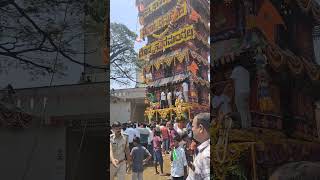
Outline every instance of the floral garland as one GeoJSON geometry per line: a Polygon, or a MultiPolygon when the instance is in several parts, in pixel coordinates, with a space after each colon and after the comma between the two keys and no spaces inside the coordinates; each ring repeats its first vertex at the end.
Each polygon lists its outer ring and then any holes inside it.
{"type": "Polygon", "coordinates": [[[305,70],[306,70],[310,78],[315,81],[320,79],[320,70],[318,66],[306,60],[305,58],[296,56],[293,53],[281,50],[279,47],[273,47],[269,46],[266,50],[267,56],[270,63],[274,68],[274,69],[279,71],[279,67],[287,63],[290,70],[295,74],[300,74],[305,70]]]}
{"type": "MultiPolygon", "coordinates": [[[[317,81],[320,80],[320,70],[319,66],[307,60],[303,57],[299,57],[294,54],[291,52],[286,50],[286,51],[283,50],[277,46],[272,45],[268,45],[262,49],[263,53],[267,56],[267,59],[269,63],[274,70],[278,72],[281,71],[281,66],[287,64],[291,72],[295,74],[300,74],[305,70],[309,76],[313,81],[317,81]]],[[[222,64],[233,62],[234,58],[234,57],[238,55],[238,53],[233,52],[218,59],[213,62],[218,62],[222,64]]]]}
{"type": "Polygon", "coordinates": [[[156,111],[161,115],[159,116],[163,119],[165,119],[166,118],[169,113],[170,115],[170,109],[168,108],[164,109],[160,109],[156,111]]]}
{"type": "Polygon", "coordinates": [[[198,77],[199,76],[192,75],[192,79],[194,83],[200,84],[207,87],[210,87],[210,83],[208,81],[204,80],[203,79],[198,77]]]}
{"type": "Polygon", "coordinates": [[[183,49],[183,50],[174,51],[171,56],[164,56],[157,59],[151,62],[146,64],[144,67],[146,73],[148,73],[151,71],[152,67],[155,67],[158,71],[160,68],[161,64],[169,66],[177,60],[181,63],[183,63],[183,61],[187,61],[189,60],[188,55],[207,66],[209,66],[209,62],[199,54],[192,50],[187,49],[183,49]]]}
{"type": "Polygon", "coordinates": [[[199,54],[194,51],[190,50],[189,52],[190,52],[191,57],[198,60],[207,66],[209,66],[209,64],[208,60],[204,58],[199,54]]]}
{"type": "Polygon", "coordinates": [[[224,180],[226,176],[229,172],[233,170],[234,165],[237,164],[242,154],[248,150],[250,148],[251,144],[252,143],[237,143],[233,144],[230,144],[225,152],[227,154],[225,159],[224,163],[220,163],[217,158],[216,152],[221,151],[221,146],[212,145],[212,149],[213,149],[211,156],[212,157],[213,157],[211,161],[214,172],[215,175],[217,180],[224,180]]]}
{"type": "Polygon", "coordinates": [[[176,105],[176,107],[167,108],[163,109],[152,109],[151,107],[146,110],[144,114],[148,117],[149,121],[150,120],[156,115],[159,114],[162,119],[164,119],[171,113],[175,113],[176,115],[176,117],[181,118],[185,112],[190,111],[190,110],[192,106],[190,104],[181,102],[177,102],[176,105]]]}
{"type": "Polygon", "coordinates": [[[150,121],[153,117],[155,113],[155,110],[146,110],[145,112],[145,116],[146,114],[149,120],[150,121]]]}

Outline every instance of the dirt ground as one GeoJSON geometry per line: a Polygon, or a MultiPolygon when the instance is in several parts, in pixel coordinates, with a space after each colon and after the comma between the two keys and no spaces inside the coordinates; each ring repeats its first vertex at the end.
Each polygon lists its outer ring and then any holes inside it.
{"type": "MultiPolygon", "coordinates": [[[[153,165],[151,165],[145,166],[145,167],[143,175],[143,179],[146,180],[166,180],[170,179],[170,168],[171,170],[169,155],[167,155],[163,157],[164,161],[164,174],[167,174],[167,176],[165,176],[155,175],[155,170],[153,165]]],[[[131,180],[131,173],[130,173],[126,175],[126,180],[131,180]]],[[[158,165],[158,170],[160,173],[160,168],[158,165]]]]}

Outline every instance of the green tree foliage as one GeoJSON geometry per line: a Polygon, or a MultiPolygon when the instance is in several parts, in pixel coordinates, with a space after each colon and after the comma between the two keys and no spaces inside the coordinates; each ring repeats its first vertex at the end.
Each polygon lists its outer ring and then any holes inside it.
{"type": "Polygon", "coordinates": [[[110,26],[110,79],[115,82],[123,85],[127,85],[131,82],[136,82],[135,78],[135,74],[137,69],[141,68],[141,64],[139,62],[137,58],[137,54],[134,49],[134,43],[136,39],[137,35],[129,29],[125,25],[117,23],[111,23],[110,26]]]}

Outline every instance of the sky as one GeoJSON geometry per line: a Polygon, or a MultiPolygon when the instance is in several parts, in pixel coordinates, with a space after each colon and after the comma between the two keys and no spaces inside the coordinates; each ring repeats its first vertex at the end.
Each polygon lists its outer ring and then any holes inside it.
{"type": "MultiPolygon", "coordinates": [[[[139,34],[140,25],[138,21],[138,11],[135,5],[135,0],[111,0],[110,3],[110,21],[113,22],[121,23],[127,26],[129,29],[137,34],[139,34]]],[[[127,88],[131,88],[135,86],[135,83],[131,83],[131,85],[127,86],[122,86],[112,83],[111,84],[111,88],[118,89],[127,88]]],[[[145,42],[141,42],[141,43],[136,42],[135,44],[135,48],[136,52],[145,44],[145,42]]]]}
{"type": "MultiPolygon", "coordinates": [[[[36,79],[32,79],[32,76],[30,75],[30,71],[19,68],[14,68],[19,66],[20,63],[14,59],[11,59],[4,56],[0,56],[0,90],[10,84],[16,89],[21,88],[27,88],[48,86],[50,85],[51,75],[42,76],[38,76],[36,79]],[[4,70],[5,65],[4,60],[12,61],[14,64],[4,70]]],[[[52,84],[53,85],[75,84],[79,82],[81,73],[83,72],[83,67],[79,65],[73,63],[66,59],[61,57],[61,55],[58,55],[59,58],[63,59],[65,65],[68,69],[64,72],[66,76],[54,76],[52,84]]],[[[71,43],[73,49],[83,49],[83,44],[81,39],[76,39],[71,43]]],[[[83,18],[81,16],[77,17],[71,15],[67,15],[66,21],[67,23],[76,22],[80,21],[79,18],[83,18]]],[[[59,20],[63,21],[65,11],[62,7],[61,12],[55,12],[55,17],[59,20]]],[[[55,52],[53,53],[46,53],[44,59],[53,59],[57,56],[55,52]]],[[[78,61],[83,62],[83,55],[79,54],[77,55],[71,56],[78,61]]],[[[32,19],[39,25],[40,23],[36,16],[32,19]]],[[[29,54],[31,55],[27,55],[33,58],[35,57],[39,58],[39,56],[29,54]]],[[[70,38],[67,34],[63,34],[65,38],[70,38]]],[[[82,30],[74,29],[74,32],[82,30]]],[[[46,14],[41,15],[45,16],[46,14]]]]}

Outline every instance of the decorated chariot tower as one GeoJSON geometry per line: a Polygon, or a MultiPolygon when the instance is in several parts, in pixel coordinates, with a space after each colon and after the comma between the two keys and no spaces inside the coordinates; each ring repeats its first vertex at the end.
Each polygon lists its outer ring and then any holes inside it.
{"type": "Polygon", "coordinates": [[[320,138],[319,84],[320,80],[319,57],[319,44],[319,32],[318,28],[320,11],[318,1],[310,0],[217,0],[211,3],[211,69],[212,111],[215,125],[212,129],[212,169],[214,173],[215,179],[240,179],[244,178],[258,180],[267,180],[278,167],[291,161],[319,161],[320,138]]]}
{"type": "Polygon", "coordinates": [[[139,38],[147,40],[147,45],[140,49],[139,54],[139,59],[144,63],[143,78],[147,86],[146,92],[147,96],[146,100],[147,108],[145,111],[145,116],[148,121],[173,120],[177,118],[177,120],[188,119],[193,118],[194,115],[201,112],[209,112],[209,82],[208,78],[209,66],[208,58],[209,54],[209,45],[208,41],[209,33],[209,2],[206,0],[137,0],[136,2],[139,12],[139,21],[142,26],[139,38]]]}

